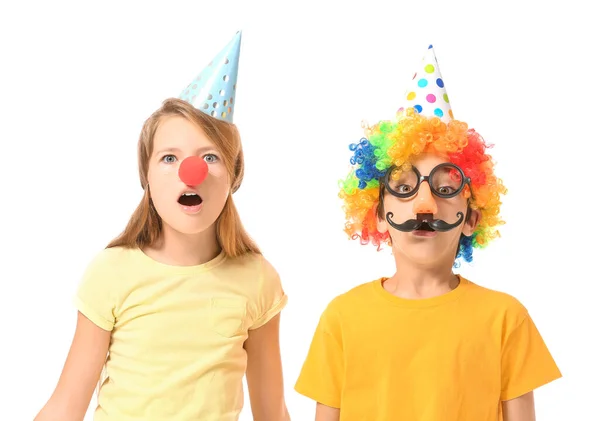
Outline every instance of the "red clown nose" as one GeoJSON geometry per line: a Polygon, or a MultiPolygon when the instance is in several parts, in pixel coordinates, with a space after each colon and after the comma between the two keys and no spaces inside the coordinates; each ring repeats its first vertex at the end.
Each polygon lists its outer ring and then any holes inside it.
{"type": "Polygon", "coordinates": [[[205,179],[208,173],[208,168],[207,164],[204,159],[196,156],[190,156],[182,161],[179,168],[179,176],[182,182],[189,186],[196,186],[201,184],[205,179]]]}

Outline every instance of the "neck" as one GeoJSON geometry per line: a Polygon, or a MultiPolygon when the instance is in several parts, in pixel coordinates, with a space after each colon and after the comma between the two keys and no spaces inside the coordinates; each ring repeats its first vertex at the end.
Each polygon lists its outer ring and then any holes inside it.
{"type": "Polygon", "coordinates": [[[454,260],[449,261],[437,262],[430,264],[425,264],[419,263],[396,251],[395,250],[394,255],[396,266],[396,273],[391,277],[385,281],[384,286],[387,291],[401,298],[414,299],[419,299],[430,298],[444,294],[456,288],[459,283],[458,277],[452,273],[452,268],[454,260]]]}
{"type": "Polygon", "coordinates": [[[156,260],[166,264],[178,266],[194,266],[204,264],[215,258],[221,252],[221,248],[218,243],[216,232],[216,224],[212,225],[203,232],[196,234],[184,234],[176,231],[164,223],[160,240],[154,245],[147,248],[144,252],[156,260]]]}

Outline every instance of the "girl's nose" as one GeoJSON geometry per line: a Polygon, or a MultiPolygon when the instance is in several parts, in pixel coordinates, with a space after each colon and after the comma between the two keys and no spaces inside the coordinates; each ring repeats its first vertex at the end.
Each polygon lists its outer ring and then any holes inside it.
{"type": "Polygon", "coordinates": [[[189,186],[196,186],[201,184],[205,179],[208,173],[208,167],[206,162],[203,158],[196,156],[191,156],[184,159],[179,166],[179,177],[182,182],[189,186]]]}

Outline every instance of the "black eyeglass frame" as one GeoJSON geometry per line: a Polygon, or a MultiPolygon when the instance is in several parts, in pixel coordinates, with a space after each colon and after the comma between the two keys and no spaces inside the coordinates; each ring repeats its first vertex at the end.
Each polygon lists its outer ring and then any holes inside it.
{"type": "Polygon", "coordinates": [[[415,187],[411,192],[405,193],[400,193],[393,190],[389,184],[389,180],[393,171],[399,167],[391,166],[386,173],[383,180],[386,190],[395,197],[406,199],[416,195],[422,182],[427,181],[429,184],[429,180],[436,171],[443,167],[451,167],[457,170],[461,176],[461,183],[454,193],[446,194],[441,193],[435,189],[430,188],[431,192],[436,196],[445,199],[449,199],[456,196],[461,193],[466,185],[468,185],[472,196],[473,194],[473,190],[471,184],[471,179],[465,175],[462,169],[457,165],[450,163],[442,163],[432,169],[429,175],[425,176],[420,173],[416,167],[412,166],[412,171],[417,175],[417,183],[415,187]]]}

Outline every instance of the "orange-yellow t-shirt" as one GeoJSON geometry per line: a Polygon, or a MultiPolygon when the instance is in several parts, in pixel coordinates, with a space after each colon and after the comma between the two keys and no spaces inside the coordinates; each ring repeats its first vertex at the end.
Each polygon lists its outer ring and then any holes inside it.
{"type": "Polygon", "coordinates": [[[112,335],[106,367],[106,378],[100,386],[94,421],[163,421],[167,420],[190,421],[204,420],[237,421],[243,405],[243,380],[247,359],[243,345],[250,331],[264,325],[284,307],[287,301],[277,272],[262,255],[251,254],[233,259],[222,254],[204,265],[182,267],[166,265],[154,261],[138,249],[126,249],[118,247],[104,250],[95,257],[87,269],[74,300],[79,311],[101,328],[110,331],[112,335]]]}
{"type": "Polygon", "coordinates": [[[387,292],[382,285],[385,278],[361,285],[335,298],[323,313],[295,388],[297,392],[325,405],[340,409],[340,421],[498,421],[501,417],[501,401],[517,397],[560,377],[560,372],[526,309],[511,295],[484,288],[461,277],[459,286],[450,292],[433,298],[414,300],[399,298],[387,292]]]}

